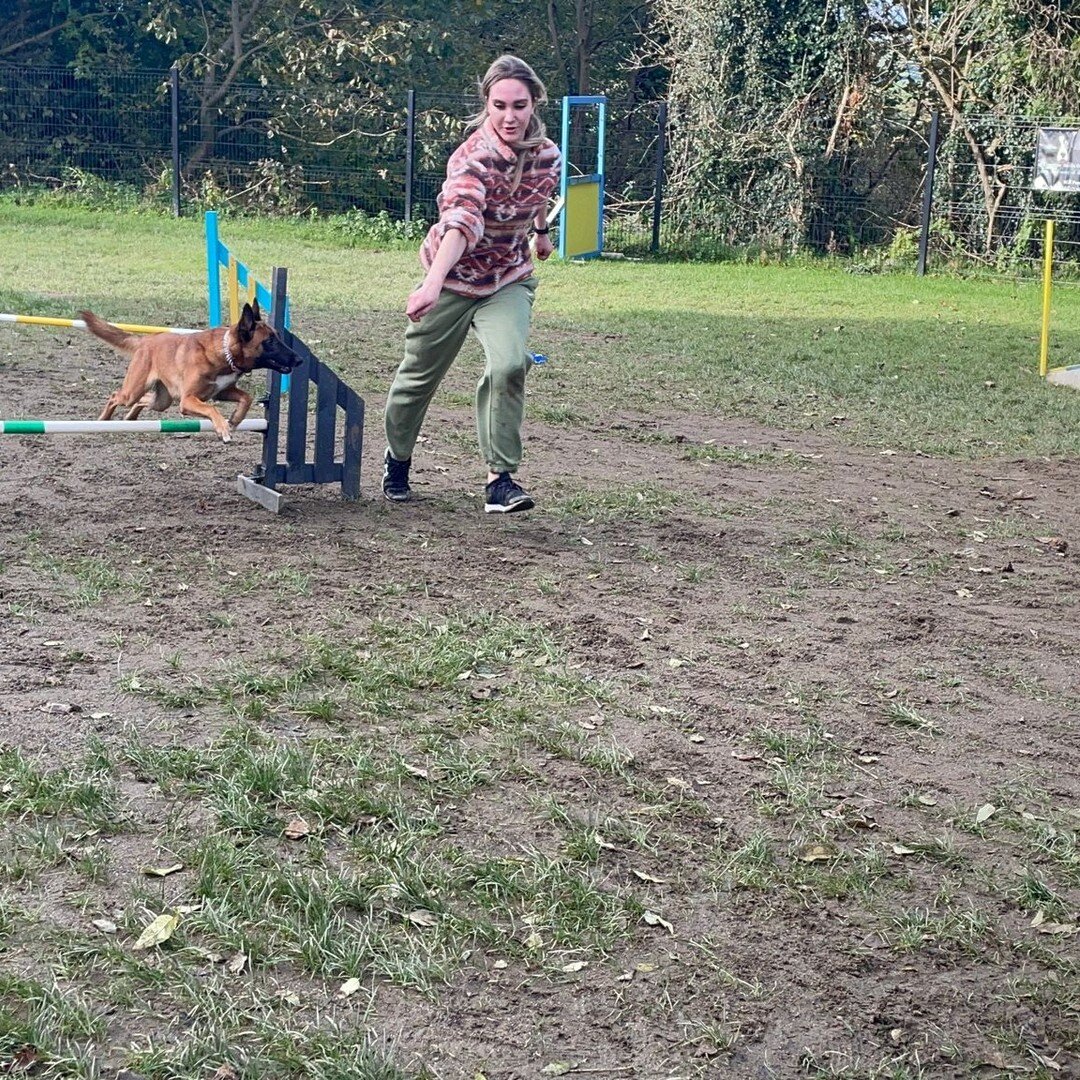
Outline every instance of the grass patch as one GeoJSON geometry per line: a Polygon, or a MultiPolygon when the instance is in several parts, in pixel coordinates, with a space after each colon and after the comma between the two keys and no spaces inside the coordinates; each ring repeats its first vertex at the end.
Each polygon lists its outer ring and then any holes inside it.
{"type": "Polygon", "coordinates": [[[551,513],[570,518],[584,518],[594,521],[607,523],[623,521],[656,521],[670,515],[677,506],[686,506],[686,501],[673,491],[651,485],[636,485],[628,488],[610,489],[598,492],[580,491],[563,497],[552,503],[551,513]]]}

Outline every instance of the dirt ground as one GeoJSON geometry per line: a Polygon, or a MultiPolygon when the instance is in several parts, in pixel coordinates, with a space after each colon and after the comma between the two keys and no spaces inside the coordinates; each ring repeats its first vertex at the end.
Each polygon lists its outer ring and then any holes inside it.
{"type": "MultiPolygon", "coordinates": [[[[361,1021],[390,1043],[399,1067],[448,1078],[604,1075],[636,1077],[1079,1076],[1080,750],[1078,460],[957,461],[855,448],[825,434],[789,433],[697,411],[642,415],[581,405],[584,423],[527,421],[528,483],[539,509],[502,520],[482,514],[468,408],[439,403],[414,464],[415,502],[391,507],[378,496],[381,396],[369,391],[362,502],[345,505],[333,489],[294,491],[276,518],[233,493],[234,477],[256,457],[252,440],[222,446],[210,437],[6,437],[0,447],[0,749],[16,748],[50,768],[82,759],[92,737],[111,745],[131,725],[163,743],[200,740],[199,719],[121,689],[125,672],[162,673],[174,652],[188,671],[276,648],[286,631],[325,631],[331,611],[343,636],[381,620],[485,611],[551,629],[578,675],[607,683],[616,703],[592,723],[632,756],[633,777],[697,807],[675,817],[663,851],[603,850],[594,871],[601,886],[634,890],[663,921],[629,926],[621,942],[582,971],[554,975],[474,957],[431,997],[378,980],[361,1021]],[[103,590],[90,605],[73,605],[47,568],[96,558],[145,575],[142,590],[103,590]],[[800,736],[815,724],[829,746],[785,771],[762,731],[800,736]],[[765,833],[780,877],[754,885],[736,856],[765,833]],[[829,870],[871,849],[880,862],[870,887],[838,888],[829,870]],[[237,589],[244,575],[286,570],[309,575],[310,590],[237,589]],[[1058,898],[1050,913],[1018,890],[1025,873],[1058,898]],[[206,611],[229,612],[228,629],[209,626],[206,611]],[[815,773],[827,750],[836,768],[815,773]]],[[[116,374],[116,361],[95,345],[59,335],[45,346],[0,352],[4,416],[94,416],[116,374]]],[[[458,844],[552,846],[520,780],[448,808],[458,844]]],[[[87,928],[86,893],[62,866],[5,888],[47,925],[87,928]]],[[[104,890],[123,895],[126,868],[147,857],[167,814],[159,792],[130,770],[119,778],[137,822],[104,890]]],[[[531,747],[531,760],[584,812],[613,810],[626,791],[581,765],[531,747]]],[[[136,1013],[111,1016],[108,1041],[118,1046],[168,1025],[136,1013]]],[[[0,954],[0,966],[29,972],[48,962],[17,935],[0,954]]]]}

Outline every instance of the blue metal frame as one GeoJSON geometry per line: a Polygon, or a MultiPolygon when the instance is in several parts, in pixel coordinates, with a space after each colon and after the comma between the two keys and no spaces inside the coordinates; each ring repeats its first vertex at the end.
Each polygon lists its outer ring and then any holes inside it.
{"type": "MultiPolygon", "coordinates": [[[[205,226],[207,250],[208,300],[208,320],[211,327],[224,325],[222,313],[220,268],[229,264],[230,252],[226,245],[219,240],[217,211],[206,211],[205,216],[205,226]]],[[[267,321],[273,321],[273,297],[271,291],[255,279],[246,265],[237,259],[237,276],[239,285],[244,289],[249,289],[249,281],[255,280],[255,295],[267,321]]],[[[284,328],[291,329],[291,316],[289,298],[285,297],[284,328]]]]}
{"type": "MultiPolygon", "coordinates": [[[[566,196],[570,185],[585,183],[599,183],[598,195],[599,203],[596,248],[594,252],[575,254],[574,258],[590,258],[599,256],[603,249],[605,185],[605,149],[607,97],[602,95],[570,95],[562,98],[561,137],[562,160],[560,182],[560,194],[563,201],[563,222],[567,211],[566,196]],[[596,106],[598,110],[598,143],[596,167],[593,173],[571,177],[569,173],[569,145],[571,108],[596,106]]],[[[560,226],[558,255],[562,258],[566,258],[566,230],[560,226]]]]}

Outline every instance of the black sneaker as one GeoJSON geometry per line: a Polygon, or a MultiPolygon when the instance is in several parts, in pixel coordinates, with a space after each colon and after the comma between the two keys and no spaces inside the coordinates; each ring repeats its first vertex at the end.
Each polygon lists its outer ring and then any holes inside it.
{"type": "Polygon", "coordinates": [[[534,501],[512,478],[510,473],[505,471],[497,475],[496,479],[487,484],[485,490],[485,513],[508,513],[529,510],[535,506],[534,501]]]}
{"type": "Polygon", "coordinates": [[[384,472],[382,486],[384,497],[390,501],[401,502],[409,500],[411,492],[408,480],[411,462],[411,458],[401,461],[394,459],[388,449],[384,458],[384,472]]]}

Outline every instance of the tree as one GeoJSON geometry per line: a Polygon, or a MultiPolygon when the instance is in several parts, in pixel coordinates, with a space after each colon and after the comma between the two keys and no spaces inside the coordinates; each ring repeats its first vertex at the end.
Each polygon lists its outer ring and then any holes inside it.
{"type": "Polygon", "coordinates": [[[743,241],[748,235],[769,237],[792,248],[809,241],[827,245],[837,238],[814,235],[820,200],[828,187],[846,183],[864,146],[877,142],[895,75],[881,62],[881,50],[867,5],[821,0],[656,0],[655,57],[670,70],[670,133],[668,203],[683,217],[685,228],[723,229],[729,242],[743,241]]]}
{"type": "Polygon", "coordinates": [[[7,0],[8,13],[4,27],[4,35],[0,43],[0,60],[10,63],[76,68],[83,71],[128,69],[142,66],[156,67],[168,66],[155,41],[143,32],[140,25],[141,7],[123,0],[7,0]]]}
{"type": "Polygon", "coordinates": [[[1019,132],[1009,130],[1009,122],[1017,118],[1037,119],[1073,113],[1080,76],[1080,16],[1074,5],[1048,0],[901,0],[896,6],[897,50],[914,62],[929,94],[969,149],[980,187],[985,226],[983,244],[986,254],[993,251],[998,237],[997,216],[1016,173],[1016,164],[1031,148],[1019,144],[1019,132]]]}

